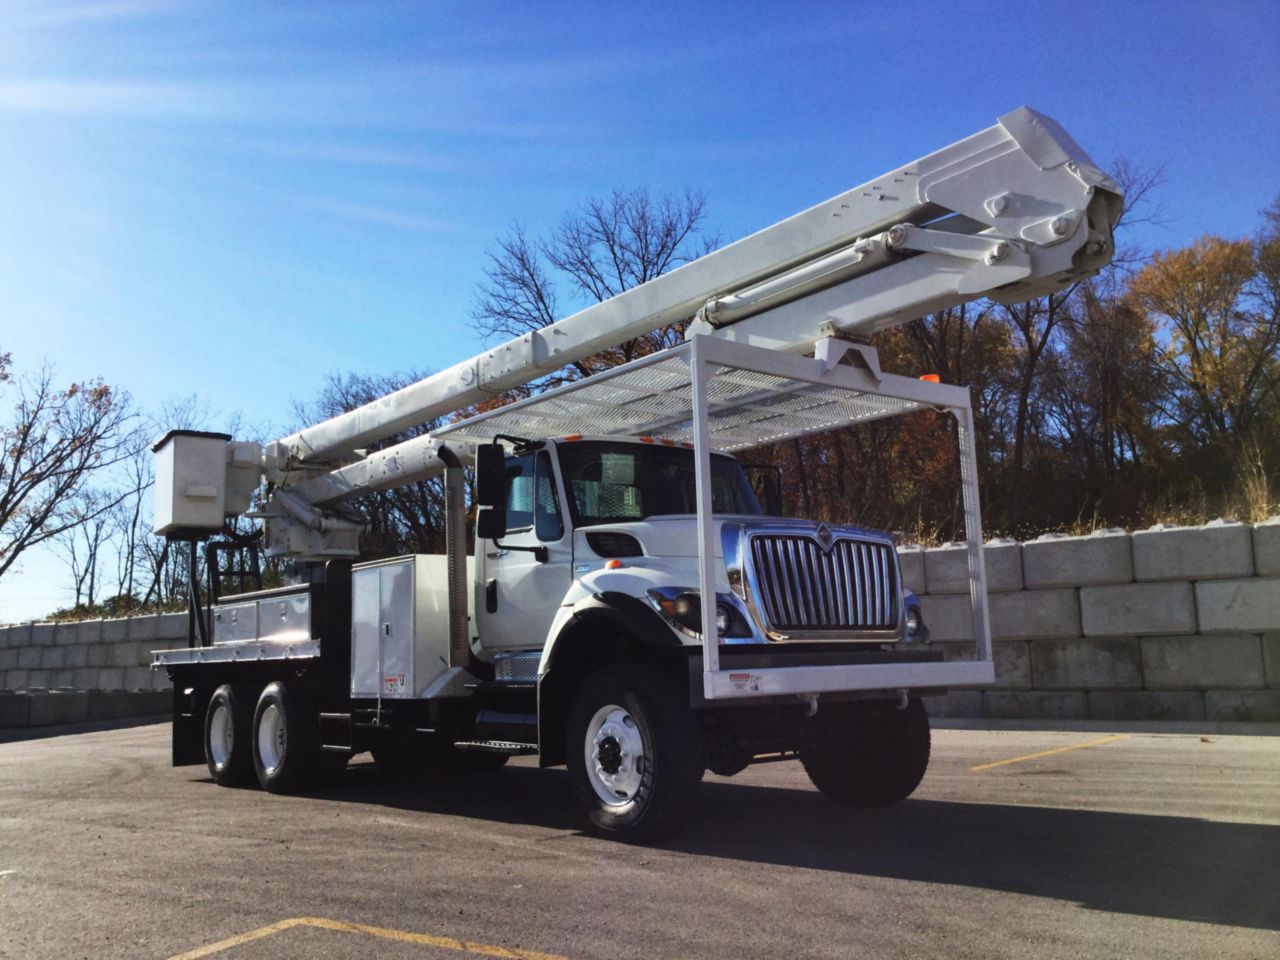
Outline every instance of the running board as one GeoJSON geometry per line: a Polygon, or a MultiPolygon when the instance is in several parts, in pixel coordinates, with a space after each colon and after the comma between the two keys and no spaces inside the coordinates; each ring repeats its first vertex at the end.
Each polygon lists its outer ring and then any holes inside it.
{"type": "Polygon", "coordinates": [[[461,750],[500,753],[510,755],[535,755],[539,752],[536,744],[496,740],[456,741],[452,747],[461,750]]]}

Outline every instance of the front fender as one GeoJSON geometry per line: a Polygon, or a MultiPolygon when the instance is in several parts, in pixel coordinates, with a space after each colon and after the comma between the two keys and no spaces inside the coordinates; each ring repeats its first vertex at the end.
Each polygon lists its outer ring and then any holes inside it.
{"type": "Polygon", "coordinates": [[[681,638],[647,603],[630,594],[614,591],[606,591],[579,600],[571,606],[563,607],[553,626],[551,638],[544,649],[538,675],[537,696],[540,766],[553,766],[564,762],[565,730],[570,708],[580,683],[594,672],[612,664],[633,661],[664,663],[672,667],[673,675],[682,676],[687,672],[687,658],[681,638]]]}

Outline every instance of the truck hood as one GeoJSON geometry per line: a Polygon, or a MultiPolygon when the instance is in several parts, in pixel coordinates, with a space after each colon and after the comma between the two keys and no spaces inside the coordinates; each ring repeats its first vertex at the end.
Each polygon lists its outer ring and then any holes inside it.
{"type": "MultiPolygon", "coordinates": [[[[594,526],[582,528],[589,532],[617,531],[634,537],[640,541],[646,555],[659,558],[698,557],[697,517],[687,515],[649,516],[642,521],[594,526]]],[[[763,518],[751,515],[718,515],[713,517],[714,532],[713,541],[716,557],[723,557],[720,529],[725,522],[757,522],[763,518]]]]}
{"type": "MultiPolygon", "coordinates": [[[[647,556],[658,558],[696,558],[698,554],[697,522],[695,517],[688,515],[666,515],[649,517],[641,521],[618,523],[580,528],[586,532],[615,531],[633,536],[640,541],[647,556]]],[[[716,558],[723,558],[723,544],[721,530],[725,523],[752,525],[784,526],[798,532],[816,530],[819,526],[819,522],[796,519],[783,519],[754,515],[714,515],[713,520],[713,544],[716,558]]],[[[882,532],[847,524],[830,525],[830,529],[845,534],[854,534],[874,540],[886,540],[886,535],[882,532]]]]}

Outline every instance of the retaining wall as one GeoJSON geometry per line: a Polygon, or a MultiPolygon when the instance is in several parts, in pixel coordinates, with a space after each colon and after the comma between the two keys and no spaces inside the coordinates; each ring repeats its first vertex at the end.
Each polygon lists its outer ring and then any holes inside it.
{"type": "MultiPolygon", "coordinates": [[[[996,539],[985,546],[997,686],[983,691],[962,690],[928,701],[932,714],[951,717],[1006,719],[1231,721],[1280,721],[1280,516],[1255,525],[1218,520],[1197,528],[1160,526],[1140,531],[1105,530],[1081,538],[1050,534],[1025,543],[996,539]]],[[[949,658],[973,656],[965,548],[960,544],[931,549],[904,546],[899,553],[906,585],[919,595],[932,646],[949,658]]]]}
{"type": "Polygon", "coordinates": [[[34,726],[157,715],[168,713],[170,684],[164,671],[150,670],[151,651],[186,645],[186,613],[67,623],[41,623],[0,626],[0,728],[34,726]]]}
{"type": "MultiPolygon", "coordinates": [[[[1280,519],[1252,525],[1219,521],[1199,527],[1100,532],[1084,537],[1045,536],[1029,542],[991,541],[985,548],[998,685],[985,691],[959,690],[928,702],[936,716],[994,719],[1280,721],[1280,519]]],[[[26,695],[0,692],[0,728],[165,712],[168,677],[149,669],[151,651],[185,645],[186,613],[120,619],[0,627],[0,691],[26,691],[26,695]]],[[[933,647],[951,658],[972,656],[973,634],[968,599],[966,550],[955,545],[931,549],[904,547],[899,550],[905,584],[920,596],[933,647]]]]}

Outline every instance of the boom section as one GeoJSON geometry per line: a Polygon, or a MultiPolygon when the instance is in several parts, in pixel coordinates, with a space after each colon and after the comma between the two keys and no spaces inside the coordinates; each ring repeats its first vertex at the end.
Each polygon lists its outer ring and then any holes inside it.
{"type": "MultiPolygon", "coordinates": [[[[1013,301],[1030,299],[1096,272],[1113,255],[1112,230],[1123,203],[1115,185],[1055,121],[1024,106],[1000,118],[999,123],[603,302],[432,375],[376,401],[269,444],[264,461],[269,480],[282,481],[291,466],[344,460],[363,446],[520,385],[668,324],[696,317],[699,331],[790,352],[805,352],[830,333],[866,333],[980,296],[1013,301]],[[828,302],[813,296],[830,291],[828,302]]],[[[299,495],[312,503],[329,500],[354,477],[342,483],[318,483],[299,495]]],[[[377,482],[367,467],[361,487],[377,482]]]]}

